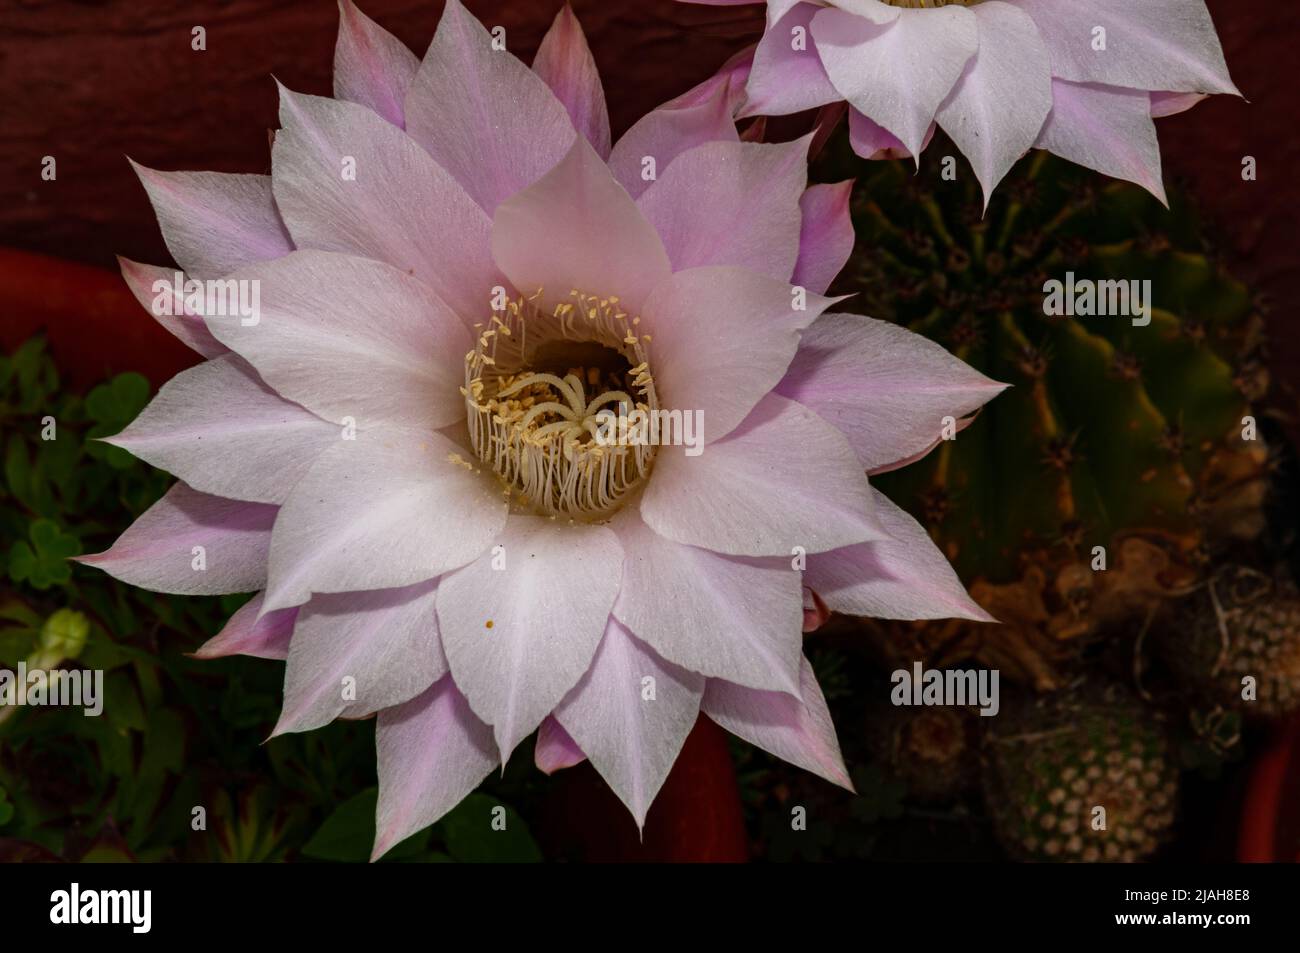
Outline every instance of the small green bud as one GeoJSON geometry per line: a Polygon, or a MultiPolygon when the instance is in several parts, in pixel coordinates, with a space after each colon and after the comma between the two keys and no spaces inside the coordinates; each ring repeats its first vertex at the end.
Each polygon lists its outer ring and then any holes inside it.
{"type": "Polygon", "coordinates": [[[53,664],[66,659],[75,659],[80,655],[85,645],[90,629],[90,621],[82,612],[65,608],[54,612],[44,623],[39,640],[40,654],[48,658],[52,657],[56,660],[53,664]]]}

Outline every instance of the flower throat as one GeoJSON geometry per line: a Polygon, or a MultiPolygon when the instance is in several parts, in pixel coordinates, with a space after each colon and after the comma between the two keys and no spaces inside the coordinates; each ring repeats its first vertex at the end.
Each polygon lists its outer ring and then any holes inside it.
{"type": "Polygon", "coordinates": [[[618,298],[601,298],[574,291],[549,313],[536,306],[541,293],[507,302],[479,332],[474,350],[466,355],[464,395],[471,443],[478,457],[498,474],[517,509],[583,521],[599,521],[614,513],[646,476],[654,459],[654,446],[610,440],[601,425],[602,414],[657,410],[658,401],[646,351],[650,338],[638,332],[639,320],[620,310],[618,298]]]}

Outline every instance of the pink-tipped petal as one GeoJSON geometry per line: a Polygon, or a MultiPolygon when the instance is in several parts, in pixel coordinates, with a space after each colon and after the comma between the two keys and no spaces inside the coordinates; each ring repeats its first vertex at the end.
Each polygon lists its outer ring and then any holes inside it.
{"type": "Polygon", "coordinates": [[[568,153],[576,134],[568,112],[543,80],[508,51],[493,49],[493,38],[458,0],[447,0],[436,34],[420,66],[405,103],[406,130],[489,214],[505,199],[538,180],[568,153]]]}
{"type": "Polygon", "coordinates": [[[219,633],[196,650],[194,657],[206,660],[238,655],[274,660],[285,660],[288,656],[290,642],[299,608],[293,607],[261,615],[264,593],[258,593],[233,614],[219,633]]]}
{"type": "Polygon", "coordinates": [[[613,147],[609,159],[609,167],[616,180],[636,199],[668,169],[677,156],[704,143],[719,141],[740,142],[732,112],[731,87],[728,81],[712,86],[712,93],[698,101],[685,102],[679,106],[663,106],[649,113],[632,126],[613,147]]]}
{"type": "Polygon", "coordinates": [[[789,280],[799,253],[800,228],[798,219],[789,213],[806,189],[808,137],[784,144],[712,142],[681,153],[637,201],[637,206],[655,228],[668,253],[674,271],[709,265],[737,265],[782,281],[789,280]]]}
{"type": "Polygon", "coordinates": [[[851,314],[827,314],[804,332],[800,347],[777,392],[809,408],[844,434],[866,470],[877,470],[929,448],[941,435],[947,416],[959,421],[1004,389],[947,352],[943,347],[891,323],[851,314]]]}
{"type": "Polygon", "coordinates": [[[246,361],[234,354],[228,353],[178,374],[162,387],[157,396],[124,431],[106,441],[182,479],[196,490],[229,498],[265,503],[281,504],[292,488],[325,448],[341,438],[341,428],[322,420],[296,404],[283,399],[263,383],[246,361]]]}
{"type": "Polygon", "coordinates": [[[771,116],[792,114],[844,99],[831,82],[818,54],[810,29],[812,19],[823,7],[801,1],[775,20],[777,12],[770,4],[768,12],[768,27],[757,46],[746,88],[748,97],[742,114],[771,116]]]}
{"type": "Polygon", "coordinates": [[[703,676],[666,662],[649,647],[635,638],[612,617],[589,669],[554,714],[637,821],[638,827],[644,826],[646,813],[669,773],[686,738],[696,722],[705,681],[703,676]]]}
{"type": "Polygon", "coordinates": [[[1214,26],[1203,0],[1092,0],[1084,5],[1072,0],[1016,0],[1016,4],[1033,18],[1051,54],[1053,76],[1073,82],[1089,82],[1146,90],[1239,94],[1231,80],[1214,26]],[[1105,30],[1104,49],[1099,49],[1099,29],[1105,30]]]}
{"type": "Polygon", "coordinates": [[[566,4],[557,15],[540,46],[533,64],[534,71],[542,77],[567,110],[575,128],[582,133],[602,158],[608,158],[611,147],[610,125],[603,87],[596,64],[581,27],[570,6],[566,4]]]}
{"type": "Polygon", "coordinates": [[[801,695],[797,698],[791,694],[751,689],[714,679],[708,680],[701,705],[705,714],[734,735],[791,764],[809,771],[852,792],[853,788],[843,762],[831,717],[811,666],[806,659],[800,658],[801,695]]]}
{"type": "Polygon", "coordinates": [[[255,591],[265,586],[271,530],[278,508],[265,504],[241,502],[200,493],[178,482],[120,536],[110,549],[102,553],[79,557],[75,561],[101,569],[118,580],[152,591],[188,595],[215,595],[255,591]]]}
{"type": "Polygon", "coordinates": [[[158,322],[184,344],[206,358],[215,358],[230,351],[213,336],[198,312],[186,306],[184,288],[187,276],[173,268],[144,265],[119,256],[118,261],[122,275],[128,287],[139,302],[158,322]],[[176,289],[179,281],[179,295],[176,289]]]}
{"type": "Polygon", "coordinates": [[[796,296],[788,282],[731,266],[712,266],[680,271],[658,286],[644,304],[644,325],[652,332],[655,384],[661,404],[700,420],[698,439],[711,444],[731,433],[784,376],[799,347],[799,331],[815,320],[833,301],[816,295],[796,296]]]}
{"type": "MultiPolygon", "coordinates": [[[[849,108],[849,130],[851,147],[857,155],[870,160],[904,159],[913,158],[913,155],[898,137],[857,110],[849,108]]],[[[921,147],[922,151],[928,146],[935,130],[933,122],[927,131],[921,147]]]]}
{"type": "Polygon", "coordinates": [[[333,593],[402,587],[421,582],[468,563],[488,548],[505,523],[506,506],[495,480],[468,463],[459,447],[442,435],[426,431],[377,428],[356,432],[355,439],[341,440],[326,450],[291,492],[278,516],[270,549],[270,570],[265,603],[269,609],[304,603],[313,593],[333,593]]]}
{"type": "Polygon", "coordinates": [[[873,503],[866,477],[851,446],[839,432],[801,404],[769,393],[736,431],[690,458],[678,446],[661,448],[641,503],[641,516],[657,533],[675,541],[730,555],[789,557],[798,552],[821,552],[885,536],[873,513],[873,503]]]}
{"type": "Polygon", "coordinates": [[[413,700],[380,712],[377,721],[376,741],[379,794],[376,815],[376,839],[371,860],[375,860],[404,839],[438,821],[481,783],[499,760],[490,729],[475,716],[448,674],[413,700]]]}
{"type": "Polygon", "coordinates": [[[174,259],[189,276],[198,279],[218,278],[249,264],[281,257],[293,249],[292,241],[276,209],[269,176],[207,172],[167,172],[152,170],[132,162],[155,210],[165,242],[174,259]]]}
{"type": "Polygon", "coordinates": [[[1053,79],[1053,106],[1036,145],[1075,163],[1113,177],[1133,182],[1147,189],[1163,204],[1168,204],[1162,178],[1159,142],[1152,117],[1149,94],[1143,91],[1090,84],[1078,84],[1053,79]]]}
{"type": "Polygon", "coordinates": [[[898,137],[913,155],[919,155],[928,130],[941,103],[946,99],[979,46],[979,29],[971,10],[961,6],[945,6],[934,9],[901,9],[870,0],[862,4],[862,16],[836,9],[823,9],[813,18],[812,31],[822,61],[833,84],[850,104],[898,137]]]}
{"type": "Polygon", "coordinates": [[[803,599],[802,607],[803,613],[803,620],[802,631],[806,633],[813,632],[820,628],[830,617],[831,611],[820,598],[815,591],[805,585],[802,589],[803,599]]]}
{"type": "Polygon", "coordinates": [[[970,596],[940,551],[917,521],[874,488],[879,518],[891,534],[888,539],[809,556],[804,579],[831,610],[853,615],[904,620],[962,618],[978,621],[994,621],[970,596]]]}
{"type": "Polygon", "coordinates": [[[613,612],[616,618],[666,659],[695,672],[752,687],[797,692],[800,648],[800,574],[789,559],[745,559],[728,557],[666,539],[647,527],[635,512],[624,511],[612,523],[625,552],[623,578],[613,612]]]}
{"type": "Polygon", "coordinates": [[[367,107],[399,128],[404,125],[403,104],[419,66],[419,60],[402,42],[358,10],[351,0],[339,0],[340,24],[335,50],[333,87],[335,98],[359,104],[367,107]]]}
{"type": "Polygon", "coordinates": [[[532,516],[512,515],[492,552],[441,580],[437,608],[444,649],[454,677],[476,714],[491,724],[503,764],[515,747],[551,713],[589,667],[618,591],[623,555],[617,536],[605,526],[563,523],[532,516]]]}
{"type": "Polygon", "coordinates": [[[315,596],[300,609],[287,658],[282,712],[272,735],[305,731],[326,725],[337,717],[359,718],[404,703],[424,691],[449,671],[440,646],[435,610],[437,581],[433,580],[402,588],[315,596]]]}
{"type": "Polygon", "coordinates": [[[992,0],[971,7],[980,29],[980,49],[967,66],[961,79],[938,111],[937,122],[969,160],[982,187],[986,206],[995,187],[1023,154],[1033,146],[1052,106],[1051,60],[1032,19],[1010,3],[992,0]]]}
{"type": "Polygon", "coordinates": [[[406,134],[361,105],[294,93],[280,86],[280,116],[282,127],[273,148],[273,181],[276,202],[298,248],[338,252],[383,261],[420,279],[443,299],[468,326],[489,310],[491,290],[499,282],[490,251],[490,219],[458,182],[406,134]]]}
{"type": "Polygon", "coordinates": [[[1153,118],[1161,118],[1178,114],[1190,109],[1208,97],[1205,93],[1180,93],[1163,91],[1151,93],[1151,114],[1153,118]]]}
{"type": "Polygon", "coordinates": [[[325,419],[341,425],[349,418],[359,428],[377,424],[438,428],[464,418],[464,402],[457,390],[464,378],[463,359],[473,344],[468,330],[457,315],[423,282],[386,263],[329,252],[301,250],[276,261],[254,266],[232,277],[260,282],[260,316],[248,326],[240,316],[207,316],[207,325],[217,338],[245,358],[273,390],[325,419]]]}
{"type": "Polygon", "coordinates": [[[496,210],[492,232],[494,258],[519,292],[529,295],[542,288],[542,305],[548,308],[570,300],[569,291],[621,299],[623,309],[638,310],[650,290],[671,273],[668,257],[659,236],[584,137],[578,137],[563,160],[533,185],[502,203],[496,210]]]}
{"type": "Polygon", "coordinates": [[[811,185],[800,198],[801,226],[798,257],[791,282],[820,295],[824,294],[847,262],[855,244],[855,235],[849,209],[853,180],[838,183],[811,185]]]}
{"type": "Polygon", "coordinates": [[[543,721],[538,729],[534,752],[535,765],[540,771],[549,776],[557,771],[574,766],[586,760],[586,756],[556,718],[549,714],[543,721]]]}

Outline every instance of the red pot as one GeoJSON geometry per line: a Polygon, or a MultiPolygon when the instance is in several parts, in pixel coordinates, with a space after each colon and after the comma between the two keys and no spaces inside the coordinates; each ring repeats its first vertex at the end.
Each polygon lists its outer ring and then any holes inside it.
{"type": "Polygon", "coordinates": [[[1300,713],[1279,728],[1269,745],[1257,758],[1252,768],[1241,820],[1238,848],[1238,859],[1243,862],[1300,862],[1300,713]]]}

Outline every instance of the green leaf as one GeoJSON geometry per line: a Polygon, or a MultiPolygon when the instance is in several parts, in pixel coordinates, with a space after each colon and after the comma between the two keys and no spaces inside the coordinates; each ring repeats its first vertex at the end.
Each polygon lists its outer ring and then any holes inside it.
{"type": "Polygon", "coordinates": [[[522,818],[511,808],[486,795],[472,793],[442,819],[441,826],[450,855],[457,861],[477,863],[500,863],[504,862],[529,863],[541,861],[541,853],[522,818]],[[499,808],[504,808],[504,829],[499,829],[500,823],[493,823],[501,816],[499,808]]]}
{"type": "Polygon", "coordinates": [[[54,584],[64,584],[70,579],[72,571],[67,558],[81,553],[80,545],[76,538],[67,534],[52,520],[38,519],[30,525],[28,535],[30,542],[20,540],[11,547],[9,555],[9,576],[15,582],[26,581],[35,588],[43,590],[54,584]]]}
{"type": "Polygon", "coordinates": [[[342,803],[326,820],[302,849],[304,855],[315,859],[346,862],[364,862],[369,858],[375,831],[375,814],[377,799],[377,788],[371,787],[342,803]]]}

